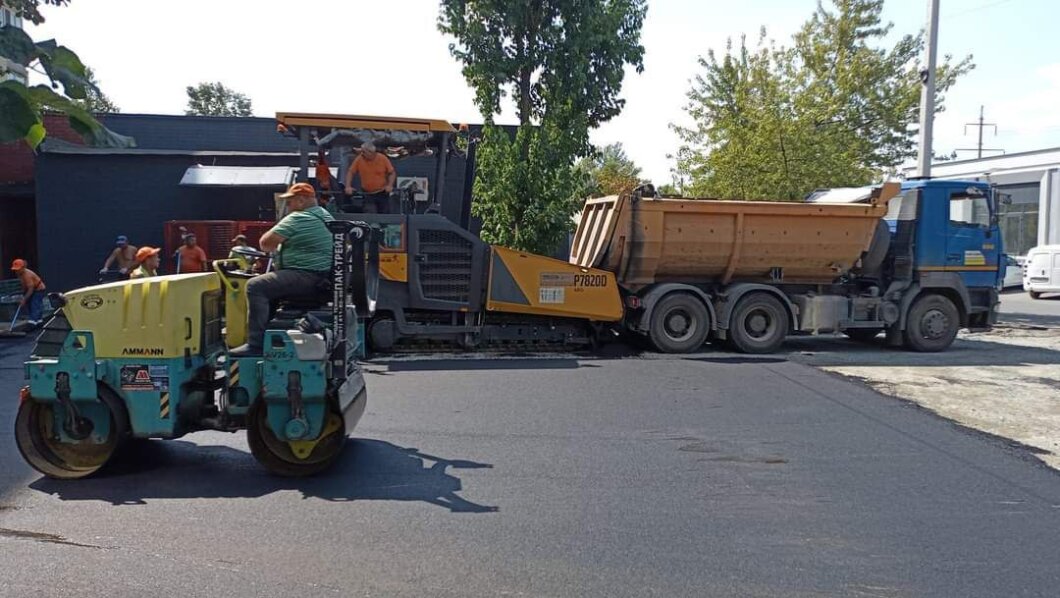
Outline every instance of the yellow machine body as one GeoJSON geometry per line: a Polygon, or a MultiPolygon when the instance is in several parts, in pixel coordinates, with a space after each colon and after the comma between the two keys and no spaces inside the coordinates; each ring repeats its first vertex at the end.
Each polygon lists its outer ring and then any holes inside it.
{"type": "Polygon", "coordinates": [[[219,342],[221,334],[221,318],[222,288],[219,276],[213,272],[162,276],[110,283],[78,289],[65,294],[66,304],[64,311],[73,329],[95,332],[95,354],[97,358],[128,358],[133,357],[180,358],[187,352],[198,355],[203,343],[219,342]]]}
{"type": "Polygon", "coordinates": [[[381,250],[379,254],[379,267],[380,275],[383,279],[398,282],[408,282],[408,256],[404,251],[396,252],[381,250]]]}
{"type": "Polygon", "coordinates": [[[521,252],[498,246],[492,246],[487,301],[487,310],[491,311],[585,319],[593,321],[611,322],[621,320],[623,316],[622,300],[613,272],[583,267],[547,257],[521,252]]]}
{"type": "Polygon", "coordinates": [[[222,268],[226,265],[235,265],[243,272],[247,271],[245,258],[237,257],[226,260],[214,261],[213,267],[222,285],[225,296],[225,338],[226,346],[230,349],[243,345],[247,342],[248,316],[248,299],[246,293],[247,278],[242,276],[235,276],[228,273],[222,268]]]}

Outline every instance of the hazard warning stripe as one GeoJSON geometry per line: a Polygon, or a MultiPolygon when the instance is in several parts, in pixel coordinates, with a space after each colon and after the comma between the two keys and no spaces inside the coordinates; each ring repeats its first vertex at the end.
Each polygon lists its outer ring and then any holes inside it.
{"type": "Polygon", "coordinates": [[[168,419],[170,412],[170,394],[167,392],[162,392],[160,396],[160,419],[168,419]]]}
{"type": "Polygon", "coordinates": [[[229,386],[237,386],[239,382],[239,361],[232,361],[229,371],[229,386]]]}

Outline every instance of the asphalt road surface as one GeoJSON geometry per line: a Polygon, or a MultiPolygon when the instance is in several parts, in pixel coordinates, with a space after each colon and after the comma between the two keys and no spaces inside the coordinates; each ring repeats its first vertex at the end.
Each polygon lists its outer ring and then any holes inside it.
{"type": "Polygon", "coordinates": [[[1037,326],[1060,327],[1060,294],[1048,294],[1037,300],[1031,299],[1028,293],[1021,290],[1011,290],[1001,294],[1001,303],[999,311],[999,320],[1004,323],[1037,326]]]}
{"type": "Polygon", "coordinates": [[[299,482],[270,477],[251,459],[243,436],[204,432],[178,441],[152,441],[97,478],[61,483],[40,478],[21,463],[10,434],[27,341],[0,340],[0,593],[0,596],[411,596],[874,596],[1056,596],[1060,582],[1060,476],[1011,443],[967,430],[859,385],[782,358],[751,359],[714,352],[689,358],[657,357],[399,361],[369,366],[369,409],[338,467],[325,476],[299,482]]]}

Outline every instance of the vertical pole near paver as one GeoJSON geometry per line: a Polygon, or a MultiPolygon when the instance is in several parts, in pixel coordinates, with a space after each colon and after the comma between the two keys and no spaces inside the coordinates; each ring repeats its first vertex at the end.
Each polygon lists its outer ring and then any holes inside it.
{"type": "Polygon", "coordinates": [[[929,6],[926,45],[926,66],[920,73],[922,88],[920,108],[920,131],[918,176],[923,177],[931,177],[933,124],[935,104],[936,63],[939,4],[939,0],[928,0],[929,6]]]}
{"type": "Polygon", "coordinates": [[[297,177],[297,182],[308,182],[309,160],[309,152],[311,151],[310,142],[310,130],[308,126],[303,126],[299,128],[299,169],[297,177]]]}

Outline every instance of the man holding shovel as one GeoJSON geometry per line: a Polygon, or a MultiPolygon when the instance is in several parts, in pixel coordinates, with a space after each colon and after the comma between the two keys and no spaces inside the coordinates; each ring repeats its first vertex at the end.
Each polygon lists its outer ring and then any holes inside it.
{"type": "Polygon", "coordinates": [[[40,276],[28,268],[25,259],[15,259],[12,264],[11,269],[20,279],[24,295],[20,303],[20,308],[28,306],[28,323],[32,326],[40,326],[43,315],[43,301],[46,287],[40,276]]]}

